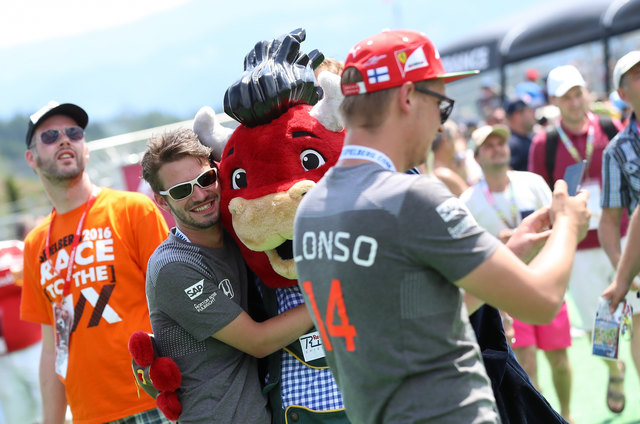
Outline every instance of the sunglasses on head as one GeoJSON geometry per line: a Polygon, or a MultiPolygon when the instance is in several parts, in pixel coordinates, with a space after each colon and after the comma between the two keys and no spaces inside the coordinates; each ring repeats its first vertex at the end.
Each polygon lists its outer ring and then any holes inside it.
{"type": "Polygon", "coordinates": [[[193,192],[193,186],[196,184],[202,188],[205,188],[214,184],[217,180],[217,169],[211,168],[202,173],[193,180],[177,184],[166,190],[158,192],[161,195],[167,195],[176,201],[182,200],[190,196],[193,192]]]}
{"type": "Polygon", "coordinates": [[[415,85],[415,89],[419,92],[435,97],[440,100],[439,106],[440,114],[441,124],[444,124],[447,120],[451,113],[454,105],[454,100],[434,91],[415,85]]]}
{"type": "Polygon", "coordinates": [[[62,132],[67,136],[69,140],[73,141],[77,141],[81,140],[84,136],[84,131],[81,127],[77,126],[73,126],[71,127],[67,127],[62,130],[56,129],[50,129],[42,132],[40,136],[41,141],[47,145],[53,144],[60,139],[62,132]]]}

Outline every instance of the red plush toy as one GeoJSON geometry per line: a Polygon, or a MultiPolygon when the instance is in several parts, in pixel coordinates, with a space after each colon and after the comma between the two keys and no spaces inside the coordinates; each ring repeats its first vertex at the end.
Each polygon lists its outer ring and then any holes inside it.
{"type": "Polygon", "coordinates": [[[158,357],[153,336],[143,331],[136,331],[130,336],[128,348],[132,358],[132,366],[137,385],[143,389],[146,393],[155,398],[158,407],[168,420],[176,421],[182,411],[182,406],[175,392],[180,386],[182,375],[175,362],[170,357],[158,357]]]}

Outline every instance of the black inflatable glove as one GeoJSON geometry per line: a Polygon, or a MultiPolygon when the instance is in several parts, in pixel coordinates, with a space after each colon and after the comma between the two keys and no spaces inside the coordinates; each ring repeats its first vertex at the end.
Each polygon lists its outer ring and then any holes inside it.
{"type": "Polygon", "coordinates": [[[300,51],[300,43],[306,39],[306,31],[300,28],[269,41],[260,41],[245,57],[244,63],[245,71],[238,80],[227,89],[224,98],[224,109],[227,114],[244,125],[250,127],[265,124],[281,115],[294,105],[303,103],[313,105],[318,101],[318,86],[313,70],[324,60],[324,56],[316,49],[308,55],[300,51]]]}

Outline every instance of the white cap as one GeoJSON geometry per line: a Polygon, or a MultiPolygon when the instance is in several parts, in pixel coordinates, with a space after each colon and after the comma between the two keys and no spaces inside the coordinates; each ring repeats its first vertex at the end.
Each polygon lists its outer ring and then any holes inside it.
{"type": "Polygon", "coordinates": [[[550,71],[547,78],[547,91],[549,96],[554,97],[561,97],[572,88],[577,86],[586,87],[586,82],[576,67],[572,65],[564,65],[555,68],[550,71]]]}
{"type": "Polygon", "coordinates": [[[477,151],[490,135],[497,135],[501,137],[507,142],[511,136],[509,128],[504,125],[498,124],[493,126],[489,125],[485,125],[478,128],[472,133],[471,138],[473,145],[474,151],[477,151]]]}
{"type": "Polygon", "coordinates": [[[620,81],[623,75],[633,67],[640,62],[640,50],[636,50],[628,53],[618,60],[614,68],[613,75],[613,85],[616,90],[619,88],[620,81]]]}

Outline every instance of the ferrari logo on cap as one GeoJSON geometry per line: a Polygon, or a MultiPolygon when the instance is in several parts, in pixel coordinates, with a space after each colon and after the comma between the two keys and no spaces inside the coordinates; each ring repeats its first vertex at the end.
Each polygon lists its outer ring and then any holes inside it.
{"type": "Polygon", "coordinates": [[[408,72],[416,69],[428,67],[429,65],[424,52],[422,46],[421,46],[412,51],[409,55],[407,50],[397,51],[394,53],[397,61],[398,66],[403,76],[408,72]]]}

